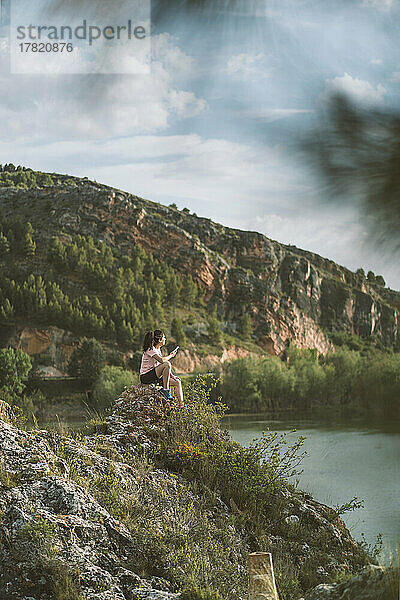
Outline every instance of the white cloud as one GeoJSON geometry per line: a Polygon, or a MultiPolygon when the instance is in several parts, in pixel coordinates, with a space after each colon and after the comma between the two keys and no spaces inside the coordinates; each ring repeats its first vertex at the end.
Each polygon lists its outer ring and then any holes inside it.
{"type": "Polygon", "coordinates": [[[170,106],[177,116],[181,118],[191,118],[196,116],[203,112],[207,105],[206,100],[197,98],[192,92],[172,90],[169,95],[170,106]]]}
{"type": "Polygon", "coordinates": [[[363,7],[374,8],[382,10],[386,10],[390,9],[393,5],[394,4],[394,0],[362,0],[362,5],[363,7]]]}
{"type": "Polygon", "coordinates": [[[183,52],[175,43],[171,35],[166,32],[152,37],[152,56],[153,60],[163,64],[165,69],[172,74],[175,79],[187,76],[195,69],[195,63],[194,59],[183,52]]]}
{"type": "Polygon", "coordinates": [[[337,77],[331,80],[326,80],[326,85],[322,96],[322,100],[327,100],[332,94],[339,93],[343,93],[349,96],[357,103],[367,105],[382,104],[386,90],[380,83],[375,87],[369,82],[352,76],[346,73],[341,77],[337,77]]]}
{"type": "Polygon", "coordinates": [[[395,71],[397,72],[393,72],[391,78],[388,80],[395,83],[399,83],[400,81],[400,71],[395,71]]]}
{"type": "Polygon", "coordinates": [[[375,65],[379,65],[383,64],[383,60],[379,58],[374,59],[370,60],[370,64],[375,65]]]}
{"type": "Polygon", "coordinates": [[[227,73],[232,76],[243,79],[253,79],[266,78],[270,77],[273,71],[274,67],[263,53],[261,52],[257,54],[242,53],[230,57],[227,62],[227,73]]]}
{"type": "MultiPolygon", "coordinates": [[[[95,138],[132,135],[165,130],[173,120],[190,118],[199,114],[206,109],[207,103],[192,92],[180,90],[178,79],[189,73],[193,66],[193,61],[176,46],[168,33],[154,37],[154,58],[149,75],[108,75],[82,76],[54,75],[50,77],[42,76],[9,76],[5,68],[0,70],[0,125],[3,139],[15,140],[25,136],[29,130],[31,138],[70,139],[86,136],[95,138]]],[[[122,64],[130,57],[122,52],[117,58],[122,64]]]]}

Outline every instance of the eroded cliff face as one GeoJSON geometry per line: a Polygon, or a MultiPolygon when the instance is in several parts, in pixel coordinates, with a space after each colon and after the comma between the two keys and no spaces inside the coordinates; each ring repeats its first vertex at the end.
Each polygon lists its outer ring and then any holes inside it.
{"type": "Polygon", "coordinates": [[[73,334],[60,328],[53,326],[45,328],[23,327],[16,327],[11,333],[8,342],[11,346],[22,350],[32,357],[40,356],[47,365],[64,369],[78,340],[73,334]]]}
{"type": "Polygon", "coordinates": [[[8,188],[0,190],[0,206],[5,216],[20,214],[29,219],[36,231],[35,235],[47,240],[62,229],[62,235],[67,242],[70,235],[79,233],[116,247],[123,253],[129,254],[134,244],[139,244],[148,252],[185,273],[190,273],[206,290],[206,297],[216,304],[220,318],[234,323],[245,312],[251,313],[258,342],[270,353],[280,355],[291,341],[301,347],[314,347],[324,353],[332,347],[328,337],[331,330],[341,331],[366,337],[373,335],[386,346],[394,346],[399,340],[400,293],[368,283],[364,277],[315,254],[271,240],[258,233],[230,229],[206,219],[142,199],[127,193],[85,180],[76,180],[76,185],[64,184],[66,176],[59,176],[59,186],[24,191],[8,188]]]}
{"type": "Polygon", "coordinates": [[[219,367],[225,363],[245,357],[252,353],[242,347],[232,346],[223,349],[220,355],[210,354],[205,357],[199,356],[194,345],[192,348],[185,350],[179,352],[174,360],[174,371],[177,373],[191,373],[202,370],[211,370],[219,367]]]}

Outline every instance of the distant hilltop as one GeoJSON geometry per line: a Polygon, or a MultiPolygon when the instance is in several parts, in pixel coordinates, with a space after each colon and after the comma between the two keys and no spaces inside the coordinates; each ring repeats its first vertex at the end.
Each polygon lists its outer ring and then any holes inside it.
{"type": "Polygon", "coordinates": [[[0,250],[3,263],[2,308],[2,323],[37,327],[56,326],[80,335],[79,313],[87,326],[85,315],[92,314],[95,337],[108,339],[126,346],[138,345],[144,324],[157,321],[157,312],[151,313],[155,304],[160,307],[165,325],[169,328],[175,315],[172,305],[179,306],[179,317],[189,340],[207,345],[207,329],[210,315],[218,322],[223,338],[222,345],[240,344],[244,319],[248,320],[248,344],[270,354],[282,355],[290,342],[326,353],[340,336],[356,336],[363,342],[389,348],[398,347],[400,293],[386,288],[383,278],[359,269],[355,273],[319,255],[274,241],[258,233],[229,228],[171,205],[165,206],[90,180],[53,173],[40,173],[26,168],[3,165],[0,172],[0,202],[2,234],[0,250]],[[24,310],[20,300],[25,292],[15,293],[15,285],[33,289],[32,294],[42,294],[42,309],[37,308],[36,299],[24,310]],[[10,248],[13,244],[15,261],[9,264],[10,248]],[[64,324],[58,316],[67,313],[64,324]],[[52,310],[43,309],[52,301],[52,310]]]}

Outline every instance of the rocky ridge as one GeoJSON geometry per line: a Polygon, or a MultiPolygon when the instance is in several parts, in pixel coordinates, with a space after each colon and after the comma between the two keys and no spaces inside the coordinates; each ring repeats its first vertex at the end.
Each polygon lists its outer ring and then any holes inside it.
{"type": "MultiPolygon", "coordinates": [[[[145,458],[166,426],[166,414],[174,407],[162,405],[156,391],[150,386],[140,386],[126,391],[116,403],[106,421],[95,423],[96,433],[70,438],[44,430],[26,431],[15,426],[12,410],[3,402],[0,407],[0,598],[10,600],[57,600],[64,597],[73,600],[171,600],[182,597],[176,584],[183,573],[179,563],[175,564],[166,549],[183,536],[191,551],[197,551],[194,564],[204,562],[203,569],[217,568],[203,557],[218,539],[223,540],[230,552],[218,554],[218,569],[228,574],[230,589],[226,600],[242,600],[246,577],[246,558],[252,544],[232,522],[232,510],[216,495],[204,506],[193,488],[179,475],[150,465],[145,458]],[[167,544],[162,552],[158,550],[157,541],[167,534],[167,544]],[[204,530],[208,536],[203,540],[204,530]]],[[[327,584],[333,573],[349,574],[360,569],[360,550],[340,518],[335,518],[332,510],[302,493],[293,495],[286,489],[286,508],[282,517],[289,526],[287,538],[272,532],[265,539],[266,548],[276,557],[276,568],[289,559],[299,568],[307,563],[316,564],[316,573],[321,584],[307,596],[307,600],[372,599],[369,595],[339,594],[346,588],[327,584]],[[322,563],[316,539],[322,533],[328,539],[333,553],[322,563]],[[309,538],[301,544],[291,541],[295,529],[306,524],[309,538]]],[[[382,578],[370,567],[368,581],[382,578]]],[[[353,589],[360,590],[360,578],[353,589]]]]}
{"type": "Polygon", "coordinates": [[[400,293],[369,283],[362,274],[353,272],[313,253],[273,241],[258,233],[242,231],[225,227],[210,220],[152,202],[122,191],[90,181],[75,178],[72,186],[70,177],[58,175],[58,185],[28,190],[0,188],[0,206],[5,216],[20,214],[29,218],[38,236],[47,240],[61,230],[67,242],[71,234],[79,233],[110,244],[128,255],[134,244],[139,244],[162,261],[166,261],[178,270],[191,273],[207,289],[207,297],[217,304],[219,317],[227,323],[228,330],[244,312],[250,312],[255,325],[255,335],[259,343],[271,354],[281,354],[290,340],[300,347],[314,347],[324,353],[332,347],[328,331],[342,331],[364,337],[375,336],[383,345],[390,346],[397,344],[399,337],[400,293]]]}

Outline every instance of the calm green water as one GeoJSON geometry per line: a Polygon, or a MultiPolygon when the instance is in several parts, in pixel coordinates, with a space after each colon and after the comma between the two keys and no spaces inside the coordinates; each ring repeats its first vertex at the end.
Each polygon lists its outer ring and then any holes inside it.
{"type": "Polygon", "coordinates": [[[355,496],[364,501],[364,508],[347,513],[343,517],[354,538],[360,540],[364,532],[366,542],[374,545],[378,533],[382,534],[384,545],[380,560],[388,562],[390,553],[394,553],[400,540],[400,420],[382,419],[371,417],[346,417],[336,416],[323,419],[311,416],[303,418],[295,417],[270,418],[261,416],[240,415],[227,417],[227,424],[233,439],[246,446],[263,431],[268,430],[282,432],[288,432],[295,427],[296,433],[288,433],[288,440],[294,440],[300,435],[307,437],[303,448],[308,452],[302,464],[303,472],[299,477],[299,487],[313,495],[318,501],[330,505],[342,504],[355,496]]]}

